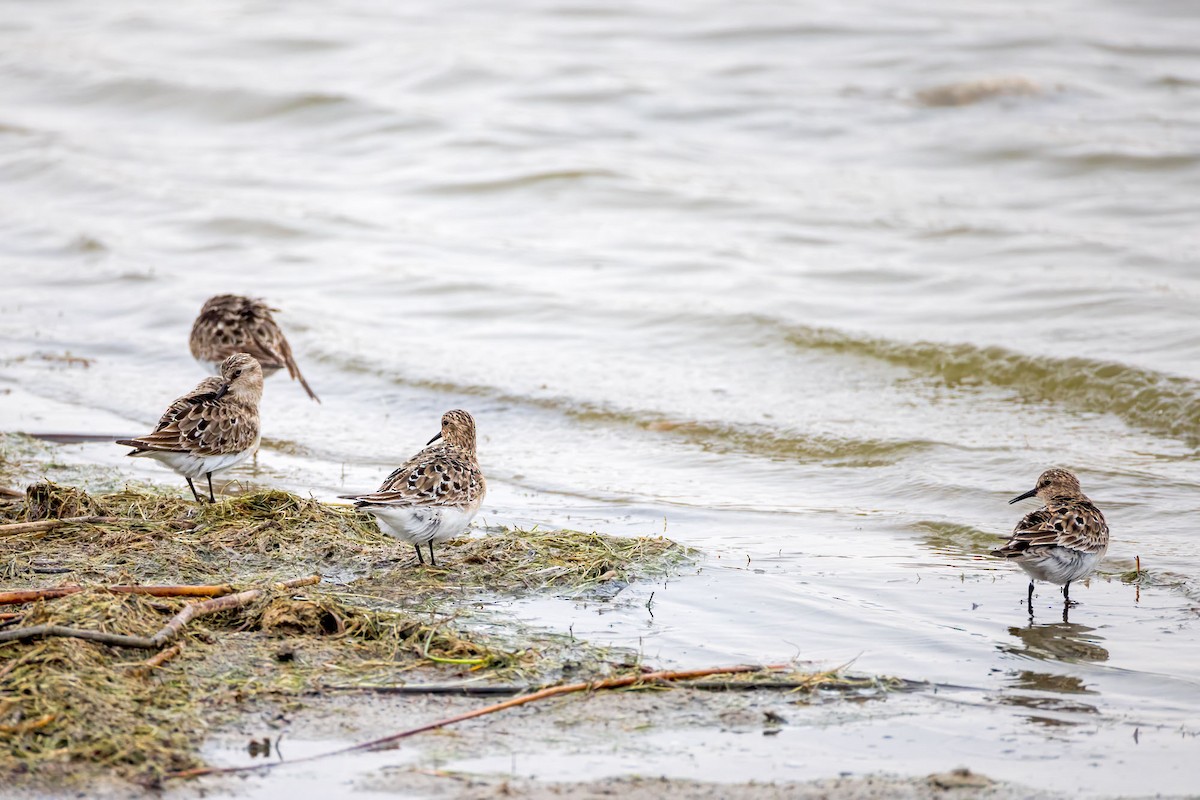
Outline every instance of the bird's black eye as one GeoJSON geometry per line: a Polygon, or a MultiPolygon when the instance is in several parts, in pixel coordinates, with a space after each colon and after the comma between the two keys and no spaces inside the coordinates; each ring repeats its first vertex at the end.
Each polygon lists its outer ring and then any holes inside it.
{"type": "Polygon", "coordinates": [[[239,368],[239,370],[235,371],[233,375],[233,378],[241,377],[239,376],[243,373],[242,372],[239,368]]]}

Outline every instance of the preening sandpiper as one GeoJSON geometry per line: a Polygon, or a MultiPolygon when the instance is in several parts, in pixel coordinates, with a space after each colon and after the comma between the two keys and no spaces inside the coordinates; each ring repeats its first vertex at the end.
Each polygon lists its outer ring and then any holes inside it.
{"type": "Polygon", "coordinates": [[[217,373],[224,358],[243,351],[257,359],[264,375],[268,377],[285,367],[291,378],[298,381],[312,400],[321,402],[304,378],[295,360],[289,343],[273,318],[273,309],[261,300],[229,294],[215,296],[206,301],[192,328],[189,345],[193,357],[208,369],[217,373]]]}
{"type": "Polygon", "coordinates": [[[442,415],[441,432],[430,440],[426,447],[390,474],[376,493],[342,496],[353,501],[357,507],[373,515],[382,531],[400,540],[414,545],[420,563],[424,563],[420,545],[428,544],[431,565],[435,565],[433,543],[447,541],[464,532],[479,509],[486,492],[486,483],[477,461],[475,423],[470,414],[462,410],[451,410],[442,415]]]}
{"type": "Polygon", "coordinates": [[[262,395],[263,375],[258,362],[249,354],[239,353],[228,357],[221,364],[220,377],[205,378],[195,389],[175,400],[163,415],[153,433],[116,443],[136,448],[127,455],[153,458],[185,477],[197,501],[202,500],[192,480],[207,477],[210,501],[215,501],[211,474],[233,467],[253,454],[260,442],[259,404],[262,395]]]}
{"type": "Polygon", "coordinates": [[[1034,580],[1042,580],[1063,586],[1065,608],[1075,604],[1069,598],[1070,582],[1083,579],[1094,571],[1104,556],[1109,542],[1109,530],[1102,513],[1082,491],[1077,477],[1065,469],[1049,469],[1042,473],[1033,489],[1011,500],[1010,504],[1035,496],[1044,503],[1043,507],[1028,514],[1019,522],[1009,540],[991,554],[1017,562],[1031,577],[1028,589],[1027,604],[1031,616],[1034,580]]]}

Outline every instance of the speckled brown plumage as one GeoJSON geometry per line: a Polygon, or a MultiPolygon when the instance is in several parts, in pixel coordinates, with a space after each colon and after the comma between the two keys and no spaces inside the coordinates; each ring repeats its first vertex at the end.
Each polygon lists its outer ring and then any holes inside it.
{"type": "Polygon", "coordinates": [[[442,443],[429,445],[390,474],[377,492],[360,498],[365,501],[391,502],[400,501],[413,504],[436,505],[464,505],[484,495],[486,484],[476,458],[474,421],[466,411],[450,411],[443,417],[442,443]]]}
{"type": "Polygon", "coordinates": [[[155,428],[155,432],[164,429],[180,415],[190,411],[196,404],[201,403],[206,399],[220,390],[224,384],[223,378],[215,376],[211,376],[204,379],[191,391],[173,401],[164,413],[155,428]]]}
{"type": "Polygon", "coordinates": [[[486,482],[477,461],[475,425],[470,413],[454,409],[443,415],[441,432],[422,450],[391,473],[375,493],[343,496],[354,501],[356,506],[376,516],[383,531],[416,546],[418,557],[423,563],[420,545],[427,543],[433,563],[433,543],[448,540],[464,531],[478,510],[486,493],[486,482]]]}
{"type": "Polygon", "coordinates": [[[292,379],[297,380],[314,401],[321,402],[302,375],[286,338],[273,318],[273,309],[261,300],[230,294],[213,296],[204,305],[192,328],[189,345],[192,355],[200,362],[215,366],[234,353],[244,352],[254,357],[259,363],[265,376],[269,376],[282,369],[286,369],[292,379]]]}
{"type": "MultiPolygon", "coordinates": [[[[1069,584],[1085,577],[1097,567],[1109,545],[1109,530],[1103,514],[1082,491],[1078,479],[1066,469],[1050,469],[1041,474],[1034,489],[1012,500],[1013,503],[1034,496],[1042,500],[1045,506],[1026,515],[1017,525],[1008,541],[991,554],[1016,562],[1034,578],[1064,585],[1064,598],[1069,605],[1069,584]]],[[[1029,587],[1029,601],[1032,602],[1033,580],[1029,587]]]]}
{"type": "Polygon", "coordinates": [[[263,375],[257,361],[247,353],[231,355],[221,364],[221,378],[207,378],[191,391],[172,402],[152,433],[116,443],[136,448],[128,455],[154,458],[184,476],[199,501],[192,479],[208,476],[212,500],[211,474],[227,469],[246,459],[257,449],[260,437],[258,406],[262,395],[263,375]]]}

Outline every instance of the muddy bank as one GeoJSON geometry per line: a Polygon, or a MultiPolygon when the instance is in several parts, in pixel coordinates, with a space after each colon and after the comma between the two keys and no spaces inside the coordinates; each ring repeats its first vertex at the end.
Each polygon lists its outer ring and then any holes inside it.
{"type": "MultiPolygon", "coordinates": [[[[532,782],[501,779],[459,779],[459,787],[441,796],[475,800],[515,797],[537,800],[572,798],[576,800],[607,800],[616,796],[630,800],[786,800],[902,800],[926,798],[994,798],[998,800],[1033,800],[1068,797],[1033,791],[1019,785],[999,783],[969,771],[962,771],[911,778],[883,775],[860,778],[839,778],[801,783],[761,783],[717,784],[665,778],[615,778],[582,783],[539,784],[532,782]]],[[[424,796],[436,797],[436,779],[415,782],[411,787],[395,788],[397,792],[419,792],[424,796]]]]}
{"type": "Polygon", "coordinates": [[[415,567],[410,549],[381,534],[370,519],[352,509],[269,489],[252,491],[211,504],[195,504],[174,491],[137,484],[94,494],[83,487],[27,479],[52,468],[44,447],[19,437],[4,437],[0,514],[0,769],[14,782],[56,791],[104,776],[156,787],[171,773],[204,765],[199,749],[212,727],[231,723],[259,698],[307,696],[357,686],[469,680],[545,685],[561,679],[586,680],[640,668],[636,654],[612,651],[498,617],[485,609],[488,599],[539,594],[610,597],[618,585],[671,572],[694,555],[664,537],[624,538],[570,531],[485,530],[445,546],[440,568],[415,567]]]}
{"type": "MultiPolygon", "coordinates": [[[[284,766],[238,780],[204,778],[195,785],[175,788],[167,796],[183,799],[198,790],[231,791],[243,799],[277,797],[302,786],[323,794],[353,791],[355,797],[504,798],[672,798],[682,800],[800,798],[918,798],[931,797],[1048,798],[1064,796],[991,779],[949,763],[944,771],[914,778],[891,775],[845,776],[808,781],[746,780],[724,782],[691,780],[657,772],[649,752],[653,733],[667,731],[684,738],[718,730],[751,741],[778,741],[778,758],[797,757],[777,735],[789,725],[830,724],[860,702],[885,699],[879,694],[833,689],[800,696],[777,692],[717,693],[678,688],[620,692],[551,701],[488,720],[470,722],[387,751],[284,766]],[[537,778],[538,761],[554,759],[561,752],[623,754],[646,765],[630,774],[592,777],[583,769],[578,780],[537,778]]],[[[378,697],[366,704],[361,697],[316,697],[299,707],[265,704],[239,724],[214,735],[205,753],[224,763],[285,762],[331,748],[335,741],[356,740],[477,707],[481,701],[464,698],[378,697]],[[250,754],[248,744],[265,738],[278,743],[278,751],[250,754]]]]}
{"type": "MultiPolygon", "coordinates": [[[[793,667],[704,682],[705,690],[676,690],[642,680],[649,667],[636,651],[604,647],[519,623],[487,609],[492,600],[547,595],[606,603],[632,582],[671,575],[701,556],[663,537],[619,537],[565,530],[486,529],[443,546],[439,568],[416,566],[407,547],[381,534],[370,519],[350,508],[271,489],[253,489],[211,504],[195,504],[174,490],[132,483],[110,491],[88,491],[98,480],[66,485],[29,477],[56,471],[46,446],[20,437],[4,437],[0,508],[0,723],[0,767],[13,787],[55,796],[65,790],[126,796],[150,788],[186,794],[194,791],[176,773],[263,759],[278,761],[358,741],[488,704],[484,691],[517,696],[556,684],[629,679],[629,690],[566,696],[423,735],[408,750],[435,764],[496,754],[489,745],[515,738],[551,746],[567,737],[589,747],[609,747],[632,730],[713,728],[773,735],[787,722],[783,709],[838,696],[881,697],[903,682],[793,667]],[[417,688],[417,695],[387,694],[398,687],[417,688]],[[774,682],[767,691],[744,691],[760,682],[774,682]]],[[[332,788],[394,751],[331,759],[332,788]]],[[[240,793],[236,778],[205,778],[206,791],[240,793]]],[[[264,791],[293,779],[287,766],[261,784],[264,791]]],[[[365,777],[368,783],[391,780],[387,771],[365,777]]]]}
{"type": "MultiPolygon", "coordinates": [[[[725,602],[731,578],[768,581],[772,562],[756,557],[753,567],[732,569],[662,538],[491,528],[448,546],[442,570],[412,570],[411,549],[396,545],[349,509],[256,485],[230,485],[224,502],[203,509],[183,498],[178,486],[128,485],[121,469],[99,468],[67,446],[50,446],[21,437],[0,437],[3,524],[75,515],[110,518],[0,536],[0,590],[81,584],[90,590],[14,610],[0,631],[38,621],[148,636],[191,599],[114,596],[96,588],[114,584],[206,582],[269,590],[257,602],[189,624],[176,656],[136,677],[153,654],[64,639],[0,644],[0,670],[23,657],[0,681],[6,735],[0,763],[10,794],[22,786],[28,796],[143,797],[155,785],[169,797],[271,798],[354,792],[356,797],[601,796],[606,792],[673,797],[872,796],[1041,796],[1023,785],[1074,794],[1136,796],[1140,783],[1123,765],[1128,758],[1150,758],[1159,785],[1186,788],[1185,764],[1172,756],[1192,734],[1146,708],[1131,718],[1104,708],[1090,685],[1050,674],[1057,659],[1105,665],[1121,630],[1057,622],[1008,628],[1000,643],[1023,665],[1011,691],[979,679],[979,668],[949,678],[961,688],[820,672],[848,661],[817,652],[815,664],[794,664],[797,679],[821,679],[801,691],[723,692],[657,687],[562,697],[413,737],[400,748],[287,765],[266,775],[209,777],[193,784],[163,777],[173,768],[294,761],[497,702],[507,696],[388,696],[370,687],[435,683],[531,689],[549,684],[639,673],[657,665],[717,666],[745,658],[647,656],[637,635],[604,639],[604,626],[635,611],[646,631],[670,631],[704,609],[704,603],[670,604],[676,586],[708,587],[725,602]],[[926,778],[963,766],[999,780],[987,787],[944,789],[926,778]],[[585,625],[531,623],[530,603],[574,608],[585,625]],[[1072,733],[1088,738],[1088,768],[1065,770],[1061,742],[1072,733]],[[286,591],[270,589],[273,582],[315,572],[321,583],[286,591]],[[70,719],[57,716],[67,704],[87,712],[70,719]]],[[[760,593],[758,610],[772,608],[797,580],[760,593]]],[[[845,618],[813,613],[800,621],[833,625],[846,638],[845,618]]],[[[902,661],[899,673],[920,680],[930,672],[902,661]]],[[[929,617],[905,614],[905,624],[920,629],[929,617]]],[[[926,573],[918,596],[924,597],[937,574],[926,573]]],[[[713,627],[716,638],[740,629],[713,627]]],[[[971,578],[958,591],[979,591],[971,578]]],[[[786,619],[771,629],[793,630],[786,619]]]]}

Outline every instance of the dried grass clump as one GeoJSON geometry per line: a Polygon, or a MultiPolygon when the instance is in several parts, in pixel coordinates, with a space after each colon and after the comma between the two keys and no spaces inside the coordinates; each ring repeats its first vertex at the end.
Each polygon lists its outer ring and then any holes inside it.
{"type": "Polygon", "coordinates": [[[101,505],[83,490],[67,486],[58,486],[49,482],[30,485],[26,491],[25,516],[27,521],[34,521],[106,514],[101,505]]]}
{"type": "Polygon", "coordinates": [[[270,583],[306,572],[321,572],[354,584],[358,590],[407,605],[461,598],[464,593],[515,594],[550,591],[576,595],[668,572],[695,554],[664,537],[619,537],[570,531],[500,529],[439,545],[439,567],[417,567],[411,547],[381,533],[372,518],[346,506],[334,505],[276,490],[265,490],[209,504],[197,504],[175,495],[138,487],[93,497],[73,487],[41,482],[30,487],[12,517],[17,521],[43,520],[50,509],[64,511],[58,518],[98,515],[109,521],[68,523],[50,530],[0,536],[0,577],[21,580],[21,558],[51,566],[75,582],[270,583]]]}
{"type": "Polygon", "coordinates": [[[28,487],[24,503],[9,512],[16,522],[45,519],[47,509],[86,510],[86,514],[60,513],[58,519],[96,514],[110,521],[98,523],[69,523],[53,530],[5,536],[0,531],[0,555],[35,554],[39,562],[51,564],[78,579],[88,581],[125,580],[132,576],[143,582],[193,583],[228,582],[231,576],[247,582],[268,583],[303,572],[347,566],[367,570],[376,559],[399,556],[398,544],[381,534],[370,519],[348,508],[327,505],[277,490],[261,491],[211,504],[197,504],[174,495],[139,487],[128,487],[119,492],[92,497],[76,488],[41,482],[28,487]]]}
{"type": "Polygon", "coordinates": [[[793,688],[794,692],[803,696],[796,702],[810,702],[823,695],[835,694],[841,696],[849,694],[861,697],[876,697],[883,694],[908,688],[909,684],[901,679],[889,676],[876,676],[847,674],[844,666],[828,670],[808,673],[800,672],[794,673],[791,678],[799,684],[793,688]]]}
{"type": "Polygon", "coordinates": [[[443,594],[448,587],[464,593],[491,593],[511,595],[551,592],[573,596],[585,595],[615,584],[618,588],[634,580],[668,573],[695,556],[694,551],[663,537],[617,537],[596,533],[557,530],[553,531],[497,529],[478,536],[451,541],[440,546],[439,567],[435,569],[415,569],[409,564],[395,568],[382,582],[376,581],[375,593],[388,597],[400,588],[409,601],[443,594]]]}
{"type": "MultiPolygon", "coordinates": [[[[0,644],[0,772],[15,780],[53,784],[83,781],[102,772],[153,786],[168,771],[199,766],[196,750],[209,724],[232,716],[244,702],[263,694],[298,694],[322,690],[331,674],[344,683],[366,675],[375,681],[395,681],[416,668],[446,665],[478,669],[520,666],[524,654],[502,652],[444,624],[422,621],[401,612],[370,611],[345,605],[332,593],[297,596],[290,592],[272,592],[258,604],[214,615],[187,627],[180,639],[182,654],[166,666],[146,673],[147,650],[126,650],[68,637],[0,644]]],[[[22,626],[48,624],[150,637],[184,605],[183,601],[93,590],[30,605],[18,623],[22,626]]]]}
{"type": "Polygon", "coordinates": [[[56,787],[108,775],[154,785],[166,772],[198,766],[197,748],[208,726],[234,718],[244,703],[267,694],[301,695],[334,686],[393,685],[413,678],[437,681],[464,675],[528,679],[563,674],[567,660],[600,674],[609,668],[602,651],[505,621],[488,620],[487,633],[464,631],[464,593],[497,594],[552,590],[573,593],[667,570],[687,557],[689,551],[663,538],[629,539],[561,531],[497,531],[443,545],[438,568],[416,567],[411,547],[382,534],[371,518],[345,506],[334,506],[273,489],[199,505],[177,495],[137,486],[98,496],[54,483],[36,483],[14,502],[0,503],[2,522],[21,526],[0,533],[0,576],[8,589],[84,586],[85,590],[59,599],[0,607],[0,630],[46,625],[151,637],[188,602],[86,588],[114,584],[227,585],[229,589],[260,588],[316,571],[327,576],[321,586],[268,590],[246,605],[191,621],[176,641],[178,652],[129,650],[71,637],[0,642],[0,774],[23,784],[56,787]],[[94,521],[51,523],[75,517],[94,521]]]}
{"type": "MultiPolygon", "coordinates": [[[[0,645],[0,719],[8,728],[0,736],[0,769],[15,780],[26,779],[52,784],[86,773],[108,772],[147,779],[199,762],[193,751],[206,726],[188,683],[177,676],[146,681],[133,670],[146,656],[145,651],[119,650],[75,639],[60,638],[0,645]]],[[[180,605],[139,596],[88,592],[33,605],[21,624],[58,624],[149,636],[165,622],[164,611],[180,605]]]]}

